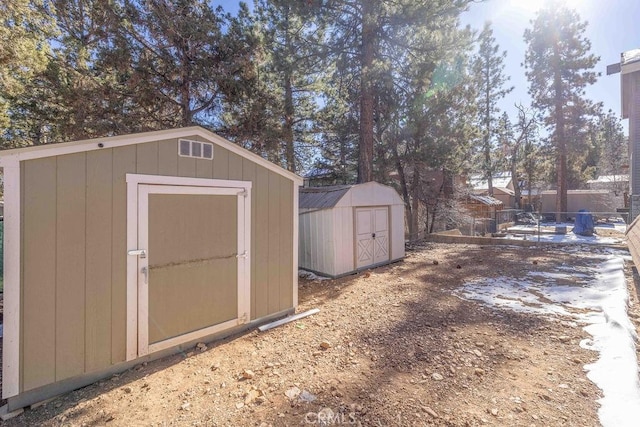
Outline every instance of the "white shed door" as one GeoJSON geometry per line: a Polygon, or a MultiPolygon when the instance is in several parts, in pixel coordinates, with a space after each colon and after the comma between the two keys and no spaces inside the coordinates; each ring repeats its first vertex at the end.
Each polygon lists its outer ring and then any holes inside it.
{"type": "Polygon", "coordinates": [[[356,208],[355,212],[356,216],[356,268],[363,268],[372,265],[381,263],[389,260],[389,234],[388,207],[382,207],[380,208],[356,208]]]}

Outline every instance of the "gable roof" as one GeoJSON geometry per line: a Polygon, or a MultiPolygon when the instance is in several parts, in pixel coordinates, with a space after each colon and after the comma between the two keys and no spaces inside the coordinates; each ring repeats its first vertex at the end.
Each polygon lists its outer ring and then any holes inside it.
{"type": "MultiPolygon", "coordinates": [[[[492,184],[493,188],[508,188],[512,180],[511,172],[500,172],[492,175],[492,184]]],[[[473,190],[488,190],[488,180],[482,175],[477,174],[469,176],[469,184],[473,190]]]]}
{"type": "Polygon", "coordinates": [[[0,166],[5,166],[20,161],[89,151],[139,144],[161,140],[199,136],[205,140],[228,150],[242,157],[252,161],[274,172],[295,182],[300,185],[303,181],[301,177],[253,153],[214,133],[199,126],[189,127],[107,137],[61,143],[41,145],[0,151],[0,166]]]}
{"type": "Polygon", "coordinates": [[[304,209],[324,209],[334,207],[340,200],[352,187],[352,185],[337,185],[339,186],[316,187],[304,187],[300,189],[299,198],[299,208],[304,209]]]}
{"type": "Polygon", "coordinates": [[[496,206],[503,205],[503,202],[495,198],[488,195],[478,195],[470,194],[469,197],[470,199],[478,202],[485,205],[490,206],[496,206]]]}
{"type": "Polygon", "coordinates": [[[329,209],[335,207],[366,206],[375,206],[404,205],[403,201],[397,192],[393,187],[373,181],[351,185],[342,185],[319,187],[301,187],[299,193],[299,209],[329,209]]]}

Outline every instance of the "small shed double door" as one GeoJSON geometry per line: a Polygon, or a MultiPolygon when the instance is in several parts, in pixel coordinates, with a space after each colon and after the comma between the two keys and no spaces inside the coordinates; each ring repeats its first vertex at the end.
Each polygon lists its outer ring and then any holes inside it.
{"type": "Polygon", "coordinates": [[[383,263],[389,260],[389,210],[387,206],[377,207],[355,208],[356,248],[356,268],[358,269],[377,264],[383,263]]]}
{"type": "Polygon", "coordinates": [[[137,357],[232,327],[247,320],[249,299],[244,284],[248,279],[249,216],[251,211],[246,205],[246,189],[235,188],[139,184],[138,189],[138,250],[133,252],[138,255],[138,322],[137,357]]]}

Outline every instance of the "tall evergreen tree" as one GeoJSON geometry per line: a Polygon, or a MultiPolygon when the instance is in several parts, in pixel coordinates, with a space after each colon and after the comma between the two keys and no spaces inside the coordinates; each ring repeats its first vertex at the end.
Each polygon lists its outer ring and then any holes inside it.
{"type": "Polygon", "coordinates": [[[0,2],[0,143],[5,147],[22,145],[29,142],[33,129],[23,107],[18,106],[29,94],[28,85],[31,80],[40,73],[45,71],[48,65],[51,51],[48,40],[55,32],[55,24],[47,8],[48,4],[42,0],[12,0],[0,2]]]}
{"type": "Polygon", "coordinates": [[[412,37],[413,34],[428,30],[434,34],[450,25],[456,25],[456,21],[451,19],[457,17],[472,0],[448,0],[435,2],[427,0],[332,0],[324,3],[320,6],[323,16],[331,26],[330,52],[341,67],[350,68],[354,87],[351,93],[356,93],[359,126],[358,135],[359,141],[358,182],[366,182],[374,179],[374,149],[376,136],[381,134],[377,128],[380,109],[379,94],[384,92],[384,85],[394,83],[388,79],[392,57],[402,56],[408,52],[414,56],[428,55],[433,42],[426,47],[422,44],[415,44],[425,39],[412,37]]]}
{"type": "Polygon", "coordinates": [[[118,36],[131,52],[132,68],[127,84],[135,95],[134,102],[142,107],[158,128],[203,124],[216,125],[224,96],[233,96],[241,91],[246,79],[254,78],[250,74],[254,51],[254,40],[250,31],[248,8],[242,3],[237,16],[233,18],[219,7],[215,9],[207,2],[196,0],[182,0],[178,1],[160,0],[139,1],[133,0],[120,0],[113,9],[117,19],[118,36]]]}
{"type": "Polygon", "coordinates": [[[257,0],[254,8],[255,20],[255,32],[259,40],[255,63],[255,78],[249,82],[242,96],[229,100],[225,107],[223,125],[230,137],[246,146],[254,147],[264,156],[295,173],[301,166],[303,157],[309,157],[308,148],[314,145],[313,124],[318,108],[316,103],[321,85],[323,30],[319,25],[313,10],[298,1],[290,0],[257,0]]]}
{"type": "Polygon", "coordinates": [[[567,205],[568,175],[567,166],[568,158],[577,131],[584,123],[584,117],[593,114],[593,105],[584,98],[584,87],[597,81],[598,73],[591,71],[599,59],[590,53],[591,43],[584,35],[587,23],[582,21],[576,12],[555,1],[549,3],[539,11],[530,28],[525,31],[524,38],[528,46],[525,56],[526,75],[530,83],[529,92],[533,99],[533,104],[543,115],[545,124],[549,130],[556,157],[557,190],[556,207],[558,221],[566,217],[567,205]]]}
{"type": "Polygon", "coordinates": [[[599,115],[598,124],[599,137],[602,142],[602,152],[597,166],[599,175],[621,175],[628,167],[628,151],[627,138],[625,137],[623,127],[620,119],[613,111],[609,110],[606,114],[599,115]]]}
{"type": "Polygon", "coordinates": [[[477,80],[478,88],[478,97],[477,102],[479,127],[482,131],[481,158],[482,172],[488,183],[489,194],[493,196],[493,186],[492,179],[496,169],[496,161],[493,157],[496,143],[496,124],[498,120],[500,111],[497,105],[500,100],[513,90],[513,86],[505,87],[509,79],[504,73],[506,55],[506,51],[501,51],[493,35],[493,31],[490,22],[486,22],[478,40],[479,46],[477,54],[473,57],[472,72],[477,80]]]}

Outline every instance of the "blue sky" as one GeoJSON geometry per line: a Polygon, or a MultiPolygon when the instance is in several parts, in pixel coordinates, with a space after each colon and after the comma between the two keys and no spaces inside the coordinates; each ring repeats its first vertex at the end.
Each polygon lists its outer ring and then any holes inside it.
{"type": "MultiPolygon", "coordinates": [[[[620,62],[620,56],[622,52],[640,47],[640,0],[565,0],[568,6],[578,11],[582,20],[589,22],[585,35],[592,43],[592,53],[601,58],[595,70],[603,73],[596,83],[586,89],[586,96],[596,102],[603,102],[605,110],[612,110],[620,116],[620,74],[606,76],[606,65],[620,62]]],[[[481,29],[485,21],[491,20],[494,31],[494,36],[501,49],[507,51],[505,74],[511,76],[510,84],[516,87],[500,104],[501,109],[512,114],[514,103],[530,104],[530,98],[527,92],[528,84],[522,64],[526,47],[522,36],[526,28],[531,27],[529,22],[535,15],[535,11],[544,4],[546,0],[489,0],[482,3],[472,4],[469,11],[464,13],[461,18],[463,24],[469,24],[472,28],[481,29]]]]}

